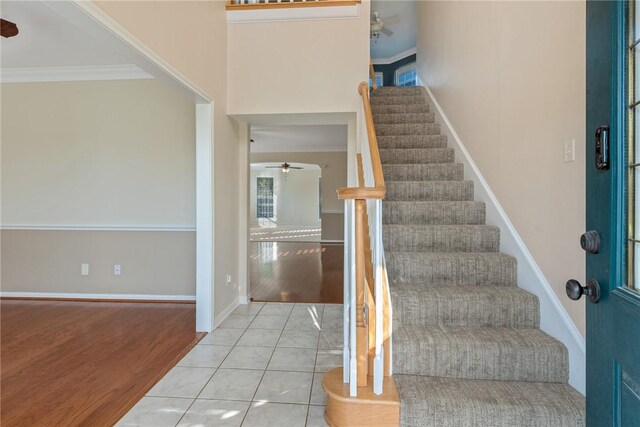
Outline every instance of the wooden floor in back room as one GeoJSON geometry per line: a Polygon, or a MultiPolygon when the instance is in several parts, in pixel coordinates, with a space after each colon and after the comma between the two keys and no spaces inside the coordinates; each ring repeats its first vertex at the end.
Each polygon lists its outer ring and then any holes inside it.
{"type": "Polygon", "coordinates": [[[195,330],[195,305],[186,303],[146,303],[47,301],[2,299],[0,303],[1,327],[0,357],[1,409],[0,423],[3,427],[18,426],[108,426],[118,421],[201,337],[195,330]]]}
{"type": "Polygon", "coordinates": [[[309,303],[343,303],[343,279],[344,247],[342,243],[298,242],[261,242],[250,242],[250,253],[249,257],[251,298],[255,301],[309,303]]]}

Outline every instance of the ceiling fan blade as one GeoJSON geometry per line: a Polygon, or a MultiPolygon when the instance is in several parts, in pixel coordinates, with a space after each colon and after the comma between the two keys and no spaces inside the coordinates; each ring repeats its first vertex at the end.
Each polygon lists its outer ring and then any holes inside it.
{"type": "Polygon", "coordinates": [[[0,35],[3,37],[7,38],[11,37],[16,36],[19,32],[17,25],[14,23],[0,18],[0,35]]]}
{"type": "Polygon", "coordinates": [[[384,27],[381,30],[382,33],[390,37],[391,36],[394,34],[393,31],[390,30],[384,27]]]}
{"type": "Polygon", "coordinates": [[[281,166],[265,166],[265,168],[273,168],[280,169],[283,167],[281,166]]]}
{"type": "Polygon", "coordinates": [[[387,24],[391,24],[396,23],[400,21],[400,18],[396,15],[391,16],[386,18],[381,18],[384,23],[387,24]]]}
{"type": "Polygon", "coordinates": [[[305,168],[301,167],[289,166],[289,169],[303,169],[305,168]]]}

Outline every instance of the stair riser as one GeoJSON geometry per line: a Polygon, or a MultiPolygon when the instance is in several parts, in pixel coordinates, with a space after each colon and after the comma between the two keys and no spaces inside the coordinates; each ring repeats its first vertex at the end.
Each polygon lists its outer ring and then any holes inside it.
{"type": "Polygon", "coordinates": [[[385,200],[390,201],[469,201],[473,200],[473,182],[469,181],[458,181],[406,182],[396,181],[387,183],[387,191],[385,200]]]}
{"type": "Polygon", "coordinates": [[[473,256],[465,257],[445,256],[436,261],[426,261],[420,258],[417,253],[406,253],[400,254],[387,251],[386,256],[387,267],[390,283],[400,286],[404,283],[415,283],[439,285],[447,284],[467,286],[480,286],[487,284],[506,286],[516,286],[516,262],[514,257],[495,257],[473,256]]]}
{"type": "Polygon", "coordinates": [[[427,123],[435,123],[435,117],[433,113],[373,113],[374,124],[401,124],[416,123],[420,124],[427,123]]]}
{"type": "Polygon", "coordinates": [[[418,95],[417,96],[411,95],[413,96],[375,96],[371,98],[371,104],[376,106],[381,105],[427,105],[426,98],[422,96],[418,95]]]}
{"type": "Polygon", "coordinates": [[[444,225],[453,224],[484,224],[485,220],[485,207],[484,203],[478,202],[425,202],[421,203],[411,202],[393,202],[386,200],[383,203],[383,223],[388,224],[440,224],[444,225]]]}
{"type": "Polygon", "coordinates": [[[373,114],[386,113],[428,113],[430,110],[429,106],[425,104],[395,104],[371,104],[373,114]]]}
{"type": "Polygon", "coordinates": [[[533,328],[539,327],[539,303],[537,298],[533,295],[523,292],[493,295],[484,295],[480,293],[466,293],[453,296],[449,294],[442,295],[437,293],[429,292],[429,288],[425,287],[423,291],[409,292],[404,291],[401,287],[391,289],[394,325],[438,326],[453,327],[500,327],[533,328]]]}
{"type": "Polygon", "coordinates": [[[423,149],[383,149],[379,150],[382,164],[415,164],[438,163],[453,163],[455,159],[455,153],[453,149],[449,148],[427,148],[423,149]]]}
{"type": "Polygon", "coordinates": [[[383,230],[383,244],[386,251],[409,252],[497,252],[499,248],[499,231],[496,227],[480,226],[412,226],[384,225],[383,230]]]}
{"type": "Polygon", "coordinates": [[[403,149],[426,148],[447,148],[447,140],[446,136],[438,135],[408,135],[402,136],[378,136],[377,139],[378,145],[380,149],[403,149]]]}
{"type": "Polygon", "coordinates": [[[413,124],[375,124],[376,134],[377,135],[385,136],[390,135],[440,135],[440,125],[436,123],[424,124],[413,124]]]}
{"type": "Polygon", "coordinates": [[[467,379],[515,381],[556,382],[567,382],[568,358],[566,350],[559,342],[552,342],[547,345],[539,345],[534,347],[512,343],[500,343],[485,342],[481,344],[464,340],[456,341],[435,336],[429,341],[415,339],[398,343],[394,335],[394,374],[406,374],[467,379]]]}
{"type": "Polygon", "coordinates": [[[462,181],[464,173],[462,164],[451,163],[441,164],[435,163],[431,164],[412,165],[408,164],[404,165],[383,165],[383,174],[386,181],[462,181]]]}

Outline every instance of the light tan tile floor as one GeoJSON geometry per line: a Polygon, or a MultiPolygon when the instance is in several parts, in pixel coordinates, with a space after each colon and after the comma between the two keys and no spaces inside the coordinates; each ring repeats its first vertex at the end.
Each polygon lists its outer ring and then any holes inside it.
{"type": "Polygon", "coordinates": [[[321,384],[324,372],[342,364],[342,304],[251,303],[239,307],[213,332],[204,338],[119,421],[118,426],[245,426],[312,427],[326,425],[323,418],[326,400],[321,384]]]}

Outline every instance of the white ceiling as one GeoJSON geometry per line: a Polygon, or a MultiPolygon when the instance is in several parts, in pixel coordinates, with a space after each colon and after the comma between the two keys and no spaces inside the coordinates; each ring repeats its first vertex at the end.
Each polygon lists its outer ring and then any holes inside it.
{"type": "Polygon", "coordinates": [[[0,38],[1,66],[3,70],[9,69],[101,66],[128,65],[132,63],[100,43],[87,32],[79,28],[41,1],[8,1],[2,0],[0,12],[2,18],[16,23],[19,29],[19,34],[11,38],[0,38]]]}
{"type": "Polygon", "coordinates": [[[252,153],[279,152],[314,152],[347,151],[347,125],[288,125],[284,126],[251,126],[251,138],[255,141],[249,145],[252,153]]]}
{"type": "Polygon", "coordinates": [[[385,28],[389,29],[395,33],[391,37],[381,34],[377,42],[371,41],[371,58],[375,59],[386,58],[390,58],[416,47],[417,21],[417,1],[397,0],[372,0],[371,5],[372,14],[376,10],[379,14],[379,18],[385,21],[385,28]],[[391,19],[387,21],[387,17],[391,19]]]}

